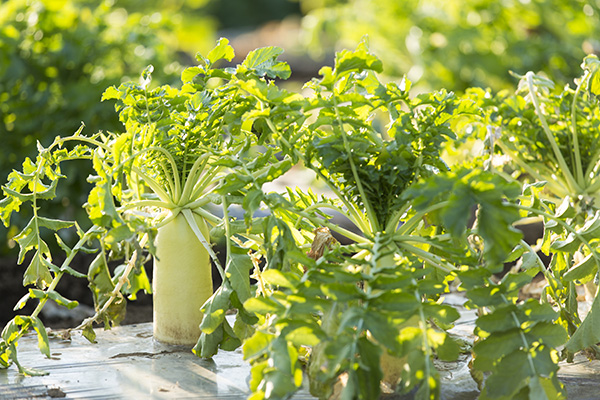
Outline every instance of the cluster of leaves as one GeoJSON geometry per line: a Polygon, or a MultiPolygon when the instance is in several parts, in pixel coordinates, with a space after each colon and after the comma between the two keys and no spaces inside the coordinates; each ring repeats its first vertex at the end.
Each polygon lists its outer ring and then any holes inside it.
{"type": "MultiPolygon", "coordinates": [[[[412,100],[408,94],[409,82],[382,84],[376,76],[382,66],[362,42],[355,51],[338,52],[334,68],[321,69],[322,78],[306,85],[313,90],[304,107],[314,115],[293,139],[297,147],[288,147],[289,139],[281,136],[282,148],[311,168],[338,197],[330,198],[289,190],[284,199],[271,205],[278,232],[264,243],[272,255],[285,248],[286,259],[268,258],[266,268],[254,271],[260,295],[250,299],[243,305],[259,317],[256,333],[244,342],[244,355],[253,364],[251,377],[252,399],[285,398],[302,385],[303,360],[307,362],[311,393],[322,398],[378,398],[382,383],[399,392],[414,392],[419,399],[440,398],[440,383],[433,359],[456,359],[461,348],[446,331],[459,316],[455,309],[440,302],[440,297],[449,290],[447,285],[465,270],[487,278],[502,269],[502,263],[521,240],[521,236],[511,225],[522,216],[514,200],[522,193],[520,185],[479,169],[450,172],[439,156],[445,140],[453,136],[449,123],[453,117],[473,112],[470,101],[462,102],[447,92],[420,95],[412,100]],[[348,245],[333,246],[320,257],[302,250],[318,237],[310,232],[324,226],[354,242],[348,245]],[[324,209],[332,209],[344,215],[358,231],[358,234],[331,223],[324,209]],[[477,227],[469,225],[473,209],[477,209],[477,227]],[[390,120],[380,121],[385,114],[390,120]]],[[[533,371],[527,376],[544,382],[546,371],[558,369],[554,359],[541,357],[536,360],[546,369],[533,371]]],[[[481,362],[474,368],[481,373],[492,371],[492,382],[502,380],[502,372],[481,362]]],[[[515,351],[536,353],[538,342],[528,341],[493,361],[515,351]]],[[[465,284],[464,288],[476,298],[479,286],[465,284]]],[[[522,388],[521,380],[507,386],[516,393],[522,388]]],[[[513,278],[524,283],[531,279],[531,273],[513,278]]],[[[549,386],[560,392],[560,384],[554,377],[549,386]]],[[[514,284],[506,301],[514,305],[514,284]]],[[[493,312],[502,315],[500,307],[493,312]]],[[[547,346],[558,345],[558,339],[547,346]]]]}
{"type": "MultiPolygon", "coordinates": [[[[0,203],[0,217],[6,226],[23,205],[30,205],[34,217],[15,239],[21,248],[20,261],[33,252],[23,285],[34,285],[16,308],[33,298],[40,302],[31,316],[18,315],[4,330],[0,342],[0,367],[16,364],[23,374],[37,373],[17,363],[17,340],[31,328],[37,332],[41,350],[48,355],[48,340],[38,314],[48,299],[70,308],[77,305],[56,292],[56,285],[65,273],[88,278],[96,304],[96,314],[79,327],[90,341],[95,339],[92,323],[102,320],[107,328],[122,319],[127,296],[133,300],[138,290],[151,290],[142,263],[152,254],[156,228],[181,212],[189,222],[195,213],[208,221],[213,238],[225,237],[226,263],[222,267],[207,238],[196,233],[221,273],[222,283],[203,307],[202,333],[193,351],[202,358],[243,345],[245,358],[251,362],[252,399],[287,398],[301,387],[305,369],[309,375],[311,392],[320,397],[377,399],[383,387],[400,392],[413,392],[420,399],[440,398],[440,379],[433,360],[455,360],[462,348],[448,332],[460,314],[442,301],[450,283],[458,278],[471,306],[480,310],[472,371],[482,384],[482,398],[562,398],[565,390],[557,378],[558,347],[566,343],[566,357],[599,341],[594,318],[578,319],[574,282],[590,280],[597,271],[595,244],[600,219],[591,202],[570,202],[590,192],[576,192],[561,205],[542,195],[545,185],[533,175],[534,182],[524,186],[503,170],[486,171],[483,166],[450,169],[441,158],[445,143],[455,139],[452,122],[457,118],[487,119],[487,124],[516,124],[517,114],[530,121],[519,145],[549,146],[561,166],[585,169],[595,161],[575,155],[569,165],[546,121],[540,124],[548,143],[530,140],[525,134],[540,135],[532,117],[545,121],[531,73],[525,77],[534,114],[525,98],[496,103],[483,91],[473,91],[462,99],[444,90],[411,97],[409,79],[383,84],[379,77],[383,65],[363,40],[355,50],[338,52],[333,67],[324,67],[300,94],[279,88],[274,81],[290,77],[290,67],[277,59],[283,50],[273,47],[254,50],[237,67],[215,68],[216,62],[233,60],[234,51],[224,38],[205,56],[197,55],[198,65],[183,71],[181,90],[167,85],[151,88],[151,66],[143,71],[141,83],[126,83],[106,89],[103,100],[113,100],[126,131],[57,137],[48,149],[40,145],[37,160],[25,159],[22,172],[12,172],[0,203]],[[55,197],[63,162],[80,159],[90,161],[95,173],[85,207],[91,228],[82,231],[78,222],[43,217],[42,203],[55,197]],[[322,196],[288,188],[285,193],[266,193],[263,187],[296,165],[311,169],[334,195],[322,196]],[[550,272],[512,225],[521,218],[541,215],[547,220],[543,251],[555,253],[550,272]],[[541,271],[549,282],[543,301],[518,301],[518,290],[541,271]],[[67,258],[59,267],[40,229],[49,229],[67,258]],[[71,262],[80,251],[96,253],[86,273],[72,269],[71,262]],[[503,262],[521,260],[521,269],[497,281],[492,275],[502,270],[503,262]],[[332,223],[331,212],[342,215],[348,225],[332,223]],[[225,316],[230,309],[238,310],[233,325],[225,316]],[[119,259],[124,263],[113,271],[107,262],[119,259]],[[236,208],[244,210],[243,218],[230,216],[236,208]],[[266,218],[256,213],[264,207],[270,212],[266,218]],[[216,215],[210,206],[219,206],[223,216],[216,215]],[[345,241],[339,245],[327,229],[345,241]]],[[[586,125],[570,137],[593,131],[597,88],[596,59],[587,58],[587,73],[572,96],[545,97],[544,107],[561,123],[562,100],[572,102],[572,121],[586,125]]]]}
{"type": "MultiPolygon", "coordinates": [[[[107,88],[103,100],[117,100],[116,106],[126,131],[82,135],[82,128],[72,136],[58,137],[47,149],[39,145],[37,161],[25,160],[22,172],[13,171],[3,190],[5,196],[0,202],[2,222],[8,227],[12,217],[25,206],[31,207],[33,218],[15,238],[20,248],[19,263],[23,262],[29,252],[34,254],[24,276],[24,286],[35,285],[16,307],[21,309],[29,298],[41,300],[30,317],[18,316],[8,324],[2,335],[1,354],[4,368],[15,362],[23,373],[38,373],[22,368],[17,362],[16,345],[19,338],[33,327],[38,331],[41,347],[47,350],[48,342],[37,316],[49,298],[62,305],[77,305],[57,294],[55,288],[65,272],[89,280],[97,313],[79,326],[89,340],[94,340],[93,323],[103,321],[106,328],[119,323],[125,312],[126,296],[133,300],[138,290],[151,291],[143,264],[154,251],[153,245],[156,228],[166,221],[164,211],[170,211],[172,218],[181,212],[187,217],[193,213],[199,214],[215,227],[224,226],[227,233],[233,231],[227,213],[228,206],[245,204],[249,188],[259,191],[263,184],[278,177],[291,167],[290,160],[276,158],[273,150],[268,148],[257,157],[259,138],[252,130],[253,114],[269,110],[243,87],[260,92],[286,94],[264,77],[289,77],[289,67],[276,60],[282,49],[268,48],[255,50],[236,68],[214,69],[216,61],[233,59],[233,50],[223,38],[206,57],[198,56],[199,65],[182,72],[183,87],[179,90],[166,85],[150,89],[152,67],[145,69],[140,83],[128,83],[107,88]],[[42,215],[45,203],[55,197],[59,180],[65,177],[61,172],[62,164],[74,160],[88,160],[96,173],[87,179],[93,186],[84,205],[91,228],[84,233],[76,222],[48,218],[42,215]],[[74,270],[70,264],[79,252],[96,253],[86,273],[74,270]],[[54,246],[62,250],[65,260],[59,268],[51,262],[57,255],[42,235],[43,228],[54,233],[54,246]],[[210,202],[223,205],[225,215],[221,217],[212,214],[207,207],[210,202]],[[111,260],[120,260],[124,263],[113,269],[108,267],[111,260]]],[[[202,238],[222,273],[224,293],[229,286],[235,294],[233,304],[240,304],[250,296],[249,270],[253,265],[246,246],[228,240],[228,262],[223,270],[208,243],[208,238],[202,238]]],[[[260,136],[263,148],[268,146],[267,138],[260,136]]],[[[249,217],[247,227],[251,227],[252,221],[249,217]]]]}
{"type": "Polygon", "coordinates": [[[479,384],[483,385],[483,373],[491,372],[480,395],[480,399],[528,399],[532,398],[565,399],[566,393],[562,384],[557,378],[559,356],[555,348],[564,344],[567,338],[566,330],[557,321],[559,314],[549,303],[542,303],[533,299],[518,301],[519,291],[539,271],[534,268],[518,274],[508,274],[498,283],[492,283],[489,272],[483,269],[465,271],[460,274],[462,284],[467,290],[470,306],[492,311],[479,316],[476,322],[476,334],[482,338],[473,348],[474,353],[473,370],[479,371],[479,375],[471,373],[474,377],[478,377],[479,384]]]}
{"type": "Polygon", "coordinates": [[[600,63],[596,56],[588,56],[582,61],[583,74],[576,82],[576,87],[557,88],[552,80],[530,72],[520,78],[518,89],[513,95],[506,91],[494,95],[480,89],[470,89],[466,95],[481,107],[487,135],[486,140],[492,153],[500,153],[508,157],[509,162],[495,167],[495,173],[513,181],[523,181],[533,183],[530,190],[539,192],[538,200],[533,198],[522,204],[524,211],[543,220],[545,232],[540,248],[546,255],[552,255],[551,272],[545,273],[549,284],[545,293],[556,302],[560,311],[559,321],[569,334],[570,339],[566,346],[569,358],[572,353],[590,347],[597,353],[595,346],[600,338],[594,329],[593,315],[598,306],[597,295],[592,304],[592,310],[582,324],[578,311],[575,284],[597,283],[600,258],[597,251],[598,215],[598,167],[600,163],[600,151],[598,144],[600,77],[600,63]]]}
{"type": "Polygon", "coordinates": [[[401,3],[391,0],[373,2],[356,0],[348,1],[335,0],[321,1],[305,0],[301,2],[306,15],[303,20],[307,38],[304,42],[308,51],[319,54],[353,45],[363,34],[372,36],[373,50],[382,57],[390,75],[401,76],[406,73],[413,82],[432,88],[444,87],[459,91],[472,87],[491,87],[497,90],[513,86],[508,71],[543,71],[559,81],[568,81],[576,76],[576,66],[584,56],[598,51],[599,45],[597,39],[600,28],[598,17],[600,10],[598,4],[581,0],[523,1],[511,1],[471,0],[458,3],[449,2],[407,1],[401,3]]]}
{"type": "Polygon", "coordinates": [[[343,398],[377,398],[380,393],[380,381],[384,380],[394,387],[400,378],[402,391],[409,391],[419,386],[419,397],[428,398],[439,396],[439,376],[433,364],[433,353],[446,360],[455,360],[460,349],[447,333],[428,324],[431,318],[442,324],[449,324],[458,318],[458,312],[452,307],[436,303],[433,298],[443,292],[444,286],[425,279],[433,272],[431,268],[424,268],[418,260],[394,260],[389,253],[378,253],[377,249],[385,251],[387,246],[379,242],[380,247],[372,249],[365,246],[364,258],[348,261],[347,248],[338,248],[316,261],[297,251],[290,254],[298,262],[302,262],[307,271],[304,275],[272,269],[264,271],[261,276],[268,296],[249,299],[245,304],[248,310],[261,315],[261,321],[255,334],[244,343],[244,355],[253,365],[250,385],[255,394],[252,398],[284,398],[301,386],[304,366],[298,359],[308,359],[308,370],[311,392],[321,398],[328,398],[335,393],[343,398]],[[382,360],[388,360],[388,365],[381,365],[382,360]],[[337,383],[342,375],[345,383],[337,383]]]}

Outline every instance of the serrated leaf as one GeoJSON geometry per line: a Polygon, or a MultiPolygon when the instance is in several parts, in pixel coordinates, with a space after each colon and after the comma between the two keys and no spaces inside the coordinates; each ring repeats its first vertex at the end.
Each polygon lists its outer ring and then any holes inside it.
{"type": "Polygon", "coordinates": [[[203,318],[199,328],[207,334],[212,334],[223,321],[225,317],[225,313],[229,308],[230,302],[230,298],[232,291],[231,287],[228,281],[225,281],[205,303],[202,308],[203,318]]]}
{"type": "Polygon", "coordinates": [[[33,327],[37,333],[38,341],[38,346],[40,350],[45,356],[49,358],[51,357],[48,338],[47,334],[46,329],[41,320],[37,317],[32,317],[33,327]]]}
{"type": "Polygon", "coordinates": [[[483,371],[492,371],[496,362],[497,362],[507,355],[517,350],[523,346],[520,328],[514,328],[493,335],[476,344],[473,349],[476,354],[476,357],[473,364],[476,369],[483,371]]]}
{"type": "Polygon", "coordinates": [[[13,309],[13,311],[16,311],[23,308],[26,304],[30,297],[30,293],[28,292],[19,300],[13,309]]]}
{"type": "Polygon", "coordinates": [[[0,202],[0,220],[3,222],[4,226],[8,228],[10,225],[10,219],[13,212],[18,212],[22,203],[22,201],[16,198],[12,197],[4,197],[0,202]]]}
{"type": "Polygon", "coordinates": [[[101,99],[101,101],[116,99],[119,99],[120,95],[120,93],[118,89],[114,86],[109,86],[103,93],[101,99]]]}
{"type": "Polygon", "coordinates": [[[230,282],[232,288],[237,294],[239,301],[243,303],[252,296],[250,288],[250,282],[249,277],[250,271],[253,267],[252,261],[248,253],[248,250],[231,243],[229,258],[229,262],[225,271],[225,275],[230,282]]]}
{"type": "Polygon", "coordinates": [[[53,279],[51,274],[49,270],[45,264],[42,260],[43,257],[38,250],[34,255],[31,262],[27,268],[24,274],[23,279],[23,286],[34,284],[38,287],[43,288],[49,286],[53,279]]]}
{"type": "Polygon", "coordinates": [[[96,343],[96,334],[91,324],[87,324],[82,331],[82,334],[88,341],[92,343],[96,343]]]}
{"type": "Polygon", "coordinates": [[[529,385],[529,400],[563,400],[567,398],[563,385],[554,377],[552,378],[537,376],[531,378],[529,385]]]}
{"type": "Polygon", "coordinates": [[[600,95],[600,62],[598,58],[594,53],[585,57],[583,62],[582,67],[588,70],[591,74],[589,84],[589,88],[591,92],[596,95],[600,95]]]}
{"type": "Polygon", "coordinates": [[[71,300],[67,299],[54,290],[50,290],[46,292],[46,293],[49,299],[53,300],[54,301],[59,305],[66,307],[68,309],[73,309],[79,305],[78,301],[74,300],[71,300]]]}
{"type": "MultiPolygon", "coordinates": [[[[17,263],[21,264],[24,260],[26,254],[31,250],[39,246],[41,242],[38,242],[39,238],[39,232],[36,228],[37,226],[33,218],[21,231],[20,233],[13,238],[19,245],[20,249],[17,263]]],[[[38,253],[41,249],[43,254],[48,247],[44,245],[44,249],[38,248],[38,253]]]]}
{"type": "Polygon", "coordinates": [[[581,240],[576,237],[574,233],[570,233],[565,240],[557,240],[551,243],[550,250],[568,253],[573,253],[578,250],[581,245],[581,240]]]}
{"type": "Polygon", "coordinates": [[[599,257],[594,253],[590,253],[576,264],[571,267],[563,276],[564,279],[568,281],[578,280],[582,283],[588,282],[594,278],[597,272],[598,268],[597,260],[594,256],[599,257]]]}
{"type": "Polygon", "coordinates": [[[286,62],[277,61],[277,57],[283,53],[283,49],[276,47],[265,47],[250,51],[241,65],[255,72],[259,76],[267,76],[270,78],[276,78],[287,79],[292,74],[289,66],[286,62]]]}
{"type": "Polygon", "coordinates": [[[384,310],[404,312],[412,312],[417,310],[422,303],[416,299],[414,295],[405,292],[391,291],[385,291],[373,298],[371,298],[369,302],[371,306],[379,310],[384,310]]]}
{"type": "Polygon", "coordinates": [[[222,59],[224,59],[229,62],[233,59],[235,55],[234,50],[229,44],[229,40],[225,38],[220,38],[217,43],[216,47],[209,51],[206,57],[211,65],[222,59]]]}
{"type": "Polygon", "coordinates": [[[191,67],[187,68],[182,72],[181,79],[183,83],[185,83],[192,82],[194,78],[198,75],[205,72],[204,71],[204,70],[199,67],[195,66],[197,67],[191,67]]]}
{"type": "Polygon", "coordinates": [[[248,360],[264,354],[274,337],[265,333],[257,330],[251,337],[244,342],[243,346],[243,350],[244,360],[248,360]]]}
{"type": "Polygon", "coordinates": [[[353,71],[372,70],[376,72],[382,72],[383,69],[383,65],[380,59],[374,55],[369,53],[364,42],[362,42],[355,51],[344,50],[336,54],[335,69],[336,74],[340,74],[344,72],[353,71]]]}
{"type": "Polygon", "coordinates": [[[271,285],[280,287],[293,289],[298,284],[299,280],[296,275],[290,273],[286,273],[278,270],[268,269],[261,273],[264,280],[271,285]]]}
{"type": "Polygon", "coordinates": [[[249,312],[258,313],[256,314],[264,315],[282,310],[282,307],[270,299],[262,297],[258,297],[254,298],[250,298],[244,302],[244,308],[249,312]]]}
{"type": "Polygon", "coordinates": [[[568,351],[574,353],[594,345],[600,342],[600,296],[596,296],[586,317],[566,344],[565,347],[568,351]]]}

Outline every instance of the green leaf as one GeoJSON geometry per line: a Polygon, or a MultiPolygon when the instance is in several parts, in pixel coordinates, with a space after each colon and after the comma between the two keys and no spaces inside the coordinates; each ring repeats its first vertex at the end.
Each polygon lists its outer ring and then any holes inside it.
{"type": "Polygon", "coordinates": [[[414,312],[420,307],[421,303],[416,299],[414,295],[401,291],[385,291],[375,297],[370,299],[369,302],[370,306],[378,310],[384,310],[404,312],[414,312]]]}
{"type": "Polygon", "coordinates": [[[290,66],[284,62],[277,61],[277,57],[283,53],[283,49],[276,47],[265,47],[250,51],[241,65],[254,72],[259,76],[267,76],[270,78],[276,78],[287,79],[291,74],[290,66]]]}
{"type": "Polygon", "coordinates": [[[555,376],[551,378],[538,376],[536,376],[531,378],[529,385],[530,394],[529,395],[529,399],[534,400],[563,400],[567,399],[565,389],[555,376]]]}
{"type": "Polygon", "coordinates": [[[492,313],[483,315],[477,318],[476,325],[482,330],[490,333],[504,331],[512,329],[516,327],[515,316],[517,309],[516,305],[510,305],[496,309],[492,313]]]}
{"type": "Polygon", "coordinates": [[[297,347],[306,346],[313,347],[327,337],[316,323],[308,323],[301,321],[294,321],[289,323],[282,330],[282,335],[290,342],[297,347]]]}
{"type": "Polygon", "coordinates": [[[188,83],[193,81],[194,77],[202,73],[205,73],[203,69],[199,67],[191,67],[187,68],[182,72],[181,79],[183,83],[188,83]]]}
{"type": "Polygon", "coordinates": [[[265,315],[271,313],[275,313],[279,311],[282,311],[283,307],[272,300],[268,298],[262,297],[253,297],[244,302],[244,307],[246,311],[256,313],[261,315],[265,315]]]}
{"type": "Polygon", "coordinates": [[[434,303],[432,302],[423,304],[423,310],[426,316],[433,318],[440,323],[446,324],[450,324],[457,320],[460,316],[459,312],[453,307],[448,305],[434,303]]]}
{"type": "Polygon", "coordinates": [[[499,296],[495,295],[498,293],[502,293],[502,289],[498,287],[492,286],[485,286],[483,287],[476,287],[467,291],[467,296],[476,306],[481,307],[497,306],[503,304],[504,304],[504,300],[499,296]]]}
{"type": "Polygon", "coordinates": [[[582,243],[580,239],[576,237],[574,233],[570,233],[565,240],[556,240],[551,244],[550,249],[554,251],[558,251],[568,253],[573,253],[578,250],[582,243]]]}
{"type": "Polygon", "coordinates": [[[237,294],[239,301],[243,303],[252,296],[249,277],[250,271],[254,266],[248,252],[250,250],[239,247],[232,242],[230,246],[229,262],[225,271],[225,275],[230,282],[232,288],[237,294]]]}
{"type": "Polygon", "coordinates": [[[22,309],[26,304],[30,297],[30,292],[28,292],[19,300],[13,309],[13,311],[16,311],[22,309]]]}
{"type": "Polygon", "coordinates": [[[216,47],[209,51],[206,57],[209,62],[211,66],[221,59],[225,59],[226,61],[231,62],[235,55],[234,50],[229,44],[229,40],[225,38],[220,38],[217,43],[216,47]]]}
{"type": "Polygon", "coordinates": [[[205,303],[202,308],[203,318],[199,328],[206,334],[212,334],[223,321],[225,317],[225,313],[229,309],[230,303],[230,298],[232,291],[229,281],[225,281],[205,303]]]}
{"type": "Polygon", "coordinates": [[[251,222],[254,215],[255,211],[259,209],[262,201],[264,197],[262,190],[253,188],[247,192],[242,203],[242,205],[245,211],[244,215],[244,219],[247,226],[251,226],[251,222]]]}
{"type": "Polygon", "coordinates": [[[23,279],[23,286],[34,284],[38,287],[43,288],[48,286],[52,283],[53,278],[48,268],[44,262],[43,257],[38,249],[35,253],[29,265],[24,274],[23,279]]]}
{"type": "Polygon", "coordinates": [[[586,317],[566,344],[565,347],[568,351],[574,353],[592,346],[600,342],[600,296],[596,296],[586,317]]]}
{"type": "MultiPolygon", "coordinates": [[[[373,309],[365,312],[362,318],[363,324],[364,322],[363,328],[369,331],[373,336],[377,342],[389,349],[394,351],[398,350],[398,329],[390,319],[373,309]]],[[[356,319],[354,323],[355,326],[361,326],[360,319],[356,319]]],[[[339,326],[342,327],[348,323],[343,319],[339,326]]]]}
{"type": "Polygon", "coordinates": [[[529,385],[530,392],[528,399],[560,399],[565,397],[564,386],[555,378],[558,367],[551,357],[552,350],[545,346],[539,346],[531,351],[517,351],[507,356],[499,362],[493,374],[486,379],[485,387],[480,397],[482,399],[513,399],[518,397],[517,393],[529,385]],[[544,397],[549,393],[554,393],[557,397],[544,397]],[[531,381],[539,380],[539,385],[531,381]]]}
{"type": "Polygon", "coordinates": [[[596,95],[600,95],[600,61],[594,53],[585,57],[583,62],[582,67],[590,72],[591,76],[590,77],[589,86],[591,93],[596,95]]]}
{"type": "Polygon", "coordinates": [[[262,355],[266,352],[269,345],[274,337],[258,330],[244,342],[243,346],[243,350],[244,360],[250,360],[254,358],[262,355]]]}
{"type": "Polygon", "coordinates": [[[37,248],[38,253],[49,255],[50,253],[46,243],[40,238],[40,227],[50,227],[51,229],[56,226],[56,230],[72,226],[72,222],[67,222],[56,220],[52,220],[39,217],[37,218],[32,218],[28,224],[23,229],[20,233],[13,238],[19,245],[20,249],[18,259],[18,264],[22,263],[27,252],[35,248],[37,248]]]}
{"type": "Polygon", "coordinates": [[[0,202],[0,220],[3,222],[4,226],[8,228],[10,225],[10,218],[13,212],[18,212],[22,203],[22,201],[16,198],[12,197],[4,197],[0,202]]]}
{"type": "Polygon", "coordinates": [[[590,282],[595,276],[597,272],[598,268],[597,260],[594,256],[598,257],[598,255],[594,253],[591,253],[571,267],[563,276],[564,279],[568,281],[578,280],[582,283],[590,282]]]}
{"type": "Polygon", "coordinates": [[[362,299],[366,297],[365,293],[358,288],[355,283],[330,283],[330,284],[322,286],[323,293],[335,301],[345,302],[349,301],[362,299]]]}
{"type": "Polygon", "coordinates": [[[202,358],[210,358],[214,356],[218,352],[219,346],[222,342],[224,338],[224,328],[222,322],[214,331],[209,334],[202,332],[198,341],[192,350],[195,355],[202,358]]]}
{"type": "Polygon", "coordinates": [[[564,327],[556,323],[545,321],[540,321],[533,325],[531,328],[527,329],[525,335],[529,343],[539,342],[540,343],[551,348],[560,346],[564,344],[568,337],[564,327]]]}
{"type": "Polygon", "coordinates": [[[336,54],[335,69],[335,74],[341,74],[345,72],[354,71],[372,70],[381,73],[383,70],[383,65],[380,59],[368,52],[365,39],[364,38],[355,51],[343,50],[336,54]]]}
{"type": "Polygon", "coordinates": [[[118,89],[114,86],[109,86],[103,93],[101,99],[101,101],[117,99],[121,98],[120,97],[120,93],[118,89]]]}
{"type": "Polygon", "coordinates": [[[457,342],[452,339],[452,337],[445,332],[436,331],[432,329],[428,329],[427,334],[428,340],[431,345],[435,348],[436,353],[439,358],[444,361],[456,361],[460,353],[460,347],[457,342]]]}
{"type": "Polygon", "coordinates": [[[521,334],[521,330],[518,328],[514,328],[493,335],[476,344],[473,349],[476,354],[476,357],[473,365],[477,369],[483,371],[491,371],[496,363],[497,362],[507,355],[521,348],[523,345],[521,334]]]}
{"type": "Polygon", "coordinates": [[[242,342],[236,335],[233,329],[227,320],[224,320],[222,325],[223,329],[223,338],[218,346],[223,350],[228,351],[233,351],[241,346],[242,342]]]}
{"type": "Polygon", "coordinates": [[[530,376],[534,374],[530,366],[528,359],[529,353],[522,351],[517,351],[508,355],[501,360],[494,373],[489,376],[485,382],[485,387],[481,397],[487,399],[495,398],[504,399],[512,399],[514,395],[527,385],[527,381],[530,376]]]}
{"type": "Polygon", "coordinates": [[[272,269],[268,269],[262,272],[262,277],[265,281],[271,285],[279,287],[284,288],[294,289],[299,282],[297,276],[292,273],[288,273],[277,270],[272,269]]]}
{"type": "Polygon", "coordinates": [[[589,219],[585,222],[584,226],[577,230],[577,233],[582,236],[586,240],[591,240],[596,238],[600,236],[600,210],[594,214],[593,218],[589,219]]]}
{"type": "Polygon", "coordinates": [[[92,343],[96,343],[96,334],[92,326],[92,324],[87,324],[82,331],[82,335],[90,342],[92,343]]]}
{"type": "Polygon", "coordinates": [[[37,333],[38,341],[38,346],[40,350],[45,356],[49,358],[51,357],[48,338],[47,334],[46,329],[41,320],[37,317],[31,317],[33,322],[33,327],[37,333]]]}
{"type": "Polygon", "coordinates": [[[74,300],[71,300],[67,299],[54,290],[50,290],[45,292],[45,293],[48,297],[50,299],[54,301],[59,305],[63,306],[69,309],[73,309],[79,305],[78,301],[74,300]]]}

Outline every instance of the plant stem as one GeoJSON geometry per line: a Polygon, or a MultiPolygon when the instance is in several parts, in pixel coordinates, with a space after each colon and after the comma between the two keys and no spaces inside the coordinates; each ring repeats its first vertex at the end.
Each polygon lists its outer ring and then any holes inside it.
{"type": "Polygon", "coordinates": [[[526,75],[527,82],[530,96],[537,114],[540,120],[543,129],[549,141],[555,156],[564,175],[566,180],[567,186],[572,194],[578,194],[581,192],[581,188],[575,180],[565,161],[563,156],[549,127],[545,117],[542,111],[535,90],[533,82],[534,73],[530,71],[526,75]]]}
{"type": "Polygon", "coordinates": [[[571,233],[585,245],[590,251],[598,267],[600,267],[600,257],[596,252],[594,247],[580,234],[570,225],[558,218],[552,215],[542,211],[529,207],[521,205],[515,204],[509,204],[510,206],[536,214],[555,221],[564,228],[571,233]]]}
{"type": "Polygon", "coordinates": [[[295,211],[295,213],[302,217],[307,219],[318,225],[326,227],[335,232],[339,233],[347,238],[359,243],[370,243],[370,240],[364,237],[329,222],[319,217],[312,216],[302,211],[295,211]]]}
{"type": "Polygon", "coordinates": [[[406,235],[410,233],[421,221],[423,217],[427,214],[447,206],[449,201],[443,201],[430,206],[426,210],[418,212],[396,230],[396,234],[402,235],[406,235]]]}
{"type": "Polygon", "coordinates": [[[183,208],[181,212],[185,218],[189,225],[192,230],[198,239],[205,248],[213,260],[223,280],[225,279],[225,273],[219,261],[217,256],[213,250],[209,242],[209,238],[205,238],[199,228],[194,219],[192,210],[188,208],[183,208]]]}
{"type": "Polygon", "coordinates": [[[332,94],[332,98],[336,117],[344,144],[345,151],[347,152],[350,165],[354,179],[355,179],[357,188],[362,199],[367,216],[371,224],[368,231],[366,232],[372,236],[374,232],[380,231],[379,222],[376,215],[373,210],[370,202],[364,191],[352,154],[352,150],[350,147],[338,108],[337,98],[334,91],[332,94]]]}
{"type": "Polygon", "coordinates": [[[182,177],[185,181],[182,193],[178,201],[178,205],[183,206],[188,203],[192,200],[191,196],[193,189],[198,181],[199,181],[204,169],[207,160],[210,156],[207,152],[201,156],[197,158],[192,167],[186,177],[182,177]]]}
{"type": "MultiPolygon", "coordinates": [[[[546,176],[544,176],[538,172],[535,168],[533,168],[505,145],[502,141],[497,141],[496,143],[501,149],[503,153],[508,155],[512,160],[535,180],[539,182],[545,181],[552,192],[557,196],[562,197],[568,194],[565,190],[566,182],[562,182],[552,179],[553,171],[548,171],[546,176]]],[[[495,171],[496,175],[500,173],[500,171],[495,171]]]]}
{"type": "MultiPolygon", "coordinates": [[[[352,222],[366,235],[373,236],[367,222],[353,204],[348,201],[347,200],[340,191],[338,187],[317,168],[313,166],[305,157],[302,153],[301,153],[284,138],[280,135],[280,141],[288,148],[293,149],[294,155],[300,159],[306,167],[315,172],[319,178],[321,178],[340,201],[342,201],[348,210],[348,213],[345,213],[352,222]]],[[[278,133],[272,122],[268,119],[266,119],[268,125],[274,133],[278,133]]]]}
{"type": "Polygon", "coordinates": [[[575,159],[576,172],[577,180],[582,187],[584,187],[586,183],[586,179],[583,174],[582,167],[578,138],[576,113],[577,111],[577,100],[581,92],[582,88],[590,75],[589,71],[585,70],[584,76],[582,77],[574,94],[571,109],[571,126],[573,145],[573,152],[575,159]]]}
{"type": "Polygon", "coordinates": [[[148,239],[148,235],[146,233],[139,242],[139,249],[134,250],[133,254],[128,261],[125,269],[114,288],[109,294],[109,297],[100,310],[96,312],[94,316],[87,318],[78,326],[74,330],[84,329],[87,326],[89,326],[97,321],[100,316],[108,310],[116,298],[122,297],[121,292],[122,287],[127,283],[129,284],[128,276],[135,267],[139,256],[139,250],[144,248],[148,239]]]}
{"type": "Polygon", "coordinates": [[[440,270],[448,274],[452,272],[457,270],[457,268],[445,261],[440,257],[427,251],[411,245],[405,242],[395,242],[396,246],[403,249],[416,255],[422,259],[427,263],[440,270]]]}

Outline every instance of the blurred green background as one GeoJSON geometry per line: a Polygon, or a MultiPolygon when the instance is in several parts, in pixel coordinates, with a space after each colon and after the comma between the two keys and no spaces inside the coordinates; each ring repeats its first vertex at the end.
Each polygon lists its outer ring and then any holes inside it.
{"type": "MultiPolygon", "coordinates": [[[[542,71],[560,82],[569,82],[580,73],[579,65],[584,55],[600,51],[600,0],[464,0],[459,2],[442,0],[170,0],[113,0],[97,1],[75,0],[3,0],[0,5],[0,180],[4,182],[12,168],[19,168],[24,157],[35,157],[37,140],[47,147],[56,135],[71,135],[84,122],[86,133],[121,129],[112,103],[100,103],[101,94],[106,87],[137,78],[144,67],[153,63],[155,83],[178,85],[181,69],[194,63],[196,52],[206,53],[220,36],[229,38],[240,60],[249,51],[258,46],[277,45],[285,48],[284,58],[290,62],[295,80],[303,82],[316,75],[320,66],[331,63],[334,52],[343,48],[354,48],[364,34],[368,34],[371,48],[384,62],[385,72],[391,80],[406,75],[421,89],[447,89],[461,92],[471,86],[491,87],[494,91],[514,87],[515,81],[508,72],[542,71]]],[[[74,162],[65,173],[70,176],[54,206],[58,217],[73,218],[83,210],[79,206],[85,201],[87,168],[74,162]]],[[[16,250],[10,240],[28,216],[23,214],[22,221],[15,220],[12,228],[0,227],[0,255],[12,255],[16,250]]]]}

